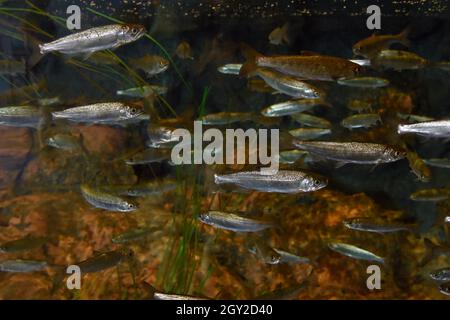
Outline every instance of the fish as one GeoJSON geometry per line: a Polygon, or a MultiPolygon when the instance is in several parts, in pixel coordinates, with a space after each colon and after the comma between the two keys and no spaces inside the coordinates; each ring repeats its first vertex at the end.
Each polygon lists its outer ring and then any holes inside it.
{"type": "Polygon", "coordinates": [[[291,117],[297,122],[305,126],[318,128],[325,129],[330,129],[332,126],[331,122],[325,119],[319,117],[304,113],[299,113],[297,114],[292,114],[291,117]]]}
{"type": "Polygon", "coordinates": [[[300,159],[308,155],[307,151],[298,150],[294,149],[295,150],[291,150],[281,151],[279,154],[279,160],[277,160],[281,163],[292,164],[294,163],[300,159]]]}
{"type": "Polygon", "coordinates": [[[169,68],[170,62],[163,57],[156,55],[147,55],[136,59],[132,59],[129,61],[130,65],[145,72],[149,76],[153,76],[161,73],[165,71],[169,68]]]}
{"type": "Polygon", "coordinates": [[[336,81],[340,85],[359,88],[380,88],[385,87],[389,85],[389,80],[383,78],[375,77],[354,77],[356,78],[340,79],[336,81]]]}
{"type": "Polygon", "coordinates": [[[423,68],[429,65],[429,62],[416,54],[408,51],[396,50],[383,50],[376,55],[371,61],[373,67],[378,68],[387,69],[391,69],[399,71],[404,70],[415,70],[423,68]]]}
{"type": "Polygon", "coordinates": [[[17,127],[35,128],[36,129],[41,127],[45,123],[45,119],[42,115],[42,112],[38,108],[31,106],[10,106],[0,108],[0,125],[4,126],[17,127]]]}
{"type": "Polygon", "coordinates": [[[58,52],[69,55],[76,55],[83,54],[87,57],[97,51],[108,49],[115,49],[121,46],[135,41],[142,37],[145,34],[146,30],[142,25],[128,24],[121,25],[119,24],[113,24],[104,26],[92,28],[63,37],[49,43],[39,44],[39,49],[41,54],[44,55],[50,52],[58,51],[58,52]]]}
{"type": "Polygon", "coordinates": [[[381,234],[386,233],[390,233],[402,231],[411,231],[411,227],[405,225],[397,224],[385,223],[381,223],[377,222],[372,219],[368,218],[350,218],[352,219],[347,219],[343,221],[343,225],[347,228],[353,230],[368,232],[379,233],[381,234]]]}
{"type": "Polygon", "coordinates": [[[275,28],[269,35],[268,38],[269,42],[274,45],[280,45],[284,43],[289,44],[290,40],[289,41],[288,34],[289,24],[287,21],[283,26],[275,28]]]}
{"type": "Polygon", "coordinates": [[[282,250],[274,248],[273,250],[280,256],[280,260],[279,263],[282,264],[310,264],[311,262],[309,258],[299,256],[282,250]]]}
{"type": "Polygon", "coordinates": [[[116,94],[120,96],[124,96],[138,98],[145,98],[150,97],[154,95],[163,95],[167,93],[168,89],[167,87],[158,85],[144,85],[146,86],[136,87],[130,88],[116,91],[116,94]]]}
{"type": "Polygon", "coordinates": [[[176,51],[176,55],[181,59],[188,59],[192,60],[194,59],[191,46],[190,46],[188,42],[184,41],[183,41],[177,46],[176,51]]]}
{"type": "Polygon", "coordinates": [[[341,121],[341,125],[346,128],[352,130],[350,129],[361,128],[369,128],[380,125],[383,123],[381,118],[379,114],[373,113],[369,113],[371,114],[359,114],[350,116],[346,118],[341,121]]]}
{"type": "Polygon", "coordinates": [[[125,212],[131,212],[137,210],[138,206],[112,194],[102,191],[104,190],[95,189],[85,184],[81,185],[81,192],[84,199],[90,204],[94,207],[110,211],[125,212]]]}
{"type": "Polygon", "coordinates": [[[446,200],[450,198],[450,189],[442,188],[437,188],[435,189],[425,189],[419,190],[415,192],[410,195],[410,199],[416,201],[422,201],[437,202],[446,200]]]}
{"type": "Polygon", "coordinates": [[[108,102],[106,103],[100,103],[70,108],[65,110],[52,113],[53,118],[58,120],[61,119],[73,122],[104,124],[112,124],[138,117],[144,112],[140,109],[125,105],[124,103],[118,102],[108,102]]]}
{"type": "Polygon", "coordinates": [[[280,263],[281,257],[277,252],[264,241],[260,239],[252,240],[253,246],[248,250],[252,253],[259,257],[264,263],[268,264],[272,264],[272,265],[280,263]]]}
{"type": "Polygon", "coordinates": [[[36,100],[37,104],[41,107],[50,107],[61,104],[62,102],[59,96],[54,96],[56,97],[42,98],[36,100]]]}
{"type": "Polygon", "coordinates": [[[300,128],[298,129],[294,129],[289,131],[290,134],[294,137],[298,139],[305,140],[313,140],[321,137],[327,135],[331,134],[331,129],[313,128],[300,128]]]}
{"type": "Polygon", "coordinates": [[[393,162],[403,159],[406,155],[405,151],[398,148],[382,144],[354,142],[340,142],[318,141],[300,141],[298,140],[293,142],[294,146],[300,149],[308,151],[312,154],[323,158],[337,161],[343,163],[372,164],[377,164],[393,162]]]}
{"type": "Polygon", "coordinates": [[[97,254],[87,259],[74,264],[80,268],[82,274],[91,273],[95,273],[116,266],[122,262],[134,257],[134,253],[131,249],[122,249],[100,253],[97,254]]]}
{"type": "Polygon", "coordinates": [[[323,55],[270,56],[264,56],[246,45],[242,45],[242,51],[247,60],[240,70],[240,77],[249,76],[256,72],[255,70],[262,68],[267,68],[283,74],[305,80],[334,81],[344,78],[352,78],[357,76],[363,72],[363,67],[357,64],[341,58],[323,55]]]}
{"type": "Polygon", "coordinates": [[[0,253],[11,253],[29,250],[40,247],[44,244],[46,243],[47,239],[43,237],[35,237],[27,235],[29,236],[19,239],[0,244],[0,253]]]}
{"type": "Polygon", "coordinates": [[[214,177],[215,184],[233,184],[245,189],[263,192],[286,193],[290,193],[309,192],[318,190],[324,188],[328,183],[327,179],[318,175],[300,171],[280,170],[274,174],[264,174],[259,171],[246,171],[235,173],[221,175],[215,174],[214,177]]]}
{"type": "Polygon", "coordinates": [[[99,51],[98,51],[88,56],[88,61],[96,65],[103,65],[116,66],[120,65],[120,60],[115,57],[114,55],[109,52],[99,51]]]}
{"type": "Polygon", "coordinates": [[[301,112],[310,110],[317,106],[323,105],[330,106],[326,102],[320,99],[299,99],[295,100],[291,100],[278,103],[272,105],[268,107],[263,109],[261,112],[262,115],[268,117],[278,117],[290,115],[301,112]]]}
{"type": "Polygon", "coordinates": [[[381,51],[389,48],[392,44],[396,43],[400,43],[408,47],[410,46],[410,41],[409,43],[408,37],[410,29],[407,27],[400,33],[396,35],[377,35],[373,34],[369,37],[361,40],[354,44],[352,49],[354,54],[362,56],[371,59],[381,51]]]}
{"type": "Polygon", "coordinates": [[[349,59],[350,62],[357,64],[361,66],[371,66],[371,62],[370,59],[349,59]]]}
{"type": "Polygon", "coordinates": [[[7,60],[0,60],[0,75],[9,75],[13,76],[26,73],[26,68],[25,61],[7,60]]]}
{"type": "Polygon", "coordinates": [[[371,252],[353,245],[344,243],[338,243],[335,242],[327,244],[329,248],[334,251],[344,255],[355,259],[362,260],[377,262],[383,264],[385,263],[385,259],[371,252]]]}
{"type": "Polygon", "coordinates": [[[179,141],[179,137],[173,134],[175,128],[164,126],[156,126],[154,127],[152,126],[147,129],[148,139],[145,145],[152,148],[170,148],[179,141]]]}
{"type": "Polygon", "coordinates": [[[408,151],[406,157],[409,163],[411,170],[421,182],[429,182],[431,179],[431,172],[423,160],[419,157],[417,153],[413,151],[408,151]]]}
{"type": "Polygon", "coordinates": [[[397,113],[397,116],[401,119],[406,121],[409,123],[426,122],[433,121],[436,119],[429,117],[420,115],[408,114],[401,113],[397,113]]]}
{"type": "Polygon", "coordinates": [[[323,98],[324,94],[321,90],[316,87],[298,79],[298,78],[291,76],[282,74],[282,73],[273,70],[262,68],[257,68],[250,76],[258,76],[263,79],[266,83],[268,85],[276,91],[287,95],[296,98],[301,98],[314,99],[323,98]]]}
{"type": "Polygon", "coordinates": [[[220,66],[217,68],[218,72],[222,73],[223,74],[239,75],[240,70],[242,66],[242,64],[238,64],[232,63],[234,64],[227,64],[220,66]]]}
{"type": "Polygon", "coordinates": [[[134,154],[129,158],[125,159],[125,163],[128,165],[141,165],[162,162],[170,159],[171,153],[169,149],[148,148],[140,152],[134,154]]]}
{"type": "Polygon", "coordinates": [[[208,300],[208,299],[197,297],[185,295],[170,294],[159,292],[155,292],[153,298],[157,300],[201,300],[208,300]]]}
{"type": "Polygon", "coordinates": [[[21,273],[40,271],[44,270],[48,265],[46,261],[26,260],[8,260],[4,261],[0,261],[0,272],[21,273]]]}
{"type": "Polygon", "coordinates": [[[48,138],[46,142],[48,146],[59,149],[70,151],[78,150],[81,148],[81,144],[80,137],[76,137],[70,134],[64,134],[60,133],[52,136],[48,138]]]}
{"type": "Polygon", "coordinates": [[[441,256],[450,257],[450,247],[447,245],[438,245],[433,242],[430,239],[426,238],[424,240],[425,250],[425,254],[419,263],[419,266],[422,267],[429,263],[432,260],[437,257],[441,256]]]}
{"type": "Polygon", "coordinates": [[[214,227],[221,229],[237,232],[256,232],[264,230],[273,227],[273,223],[266,222],[244,217],[233,213],[217,211],[210,211],[205,213],[201,213],[198,218],[201,222],[214,227]]]}
{"type": "Polygon", "coordinates": [[[450,268],[448,267],[446,268],[444,268],[432,271],[429,274],[430,278],[436,281],[450,281],[450,268]]]}
{"type": "Polygon", "coordinates": [[[223,125],[230,124],[238,122],[244,122],[252,120],[254,114],[250,112],[218,112],[220,113],[215,113],[202,116],[199,120],[205,125],[223,125]]]}
{"type": "Polygon", "coordinates": [[[428,159],[423,159],[424,163],[430,166],[442,168],[450,169],[450,159],[446,158],[432,158],[428,159]]]}
{"type": "Polygon", "coordinates": [[[157,229],[153,228],[134,228],[136,229],[132,229],[125,232],[112,237],[111,241],[116,244],[123,244],[139,240],[147,236],[155,231],[157,231],[157,229]]]}
{"type": "Polygon", "coordinates": [[[450,282],[446,282],[446,283],[441,284],[438,286],[439,290],[442,294],[449,295],[450,295],[450,282]]]}
{"type": "Polygon", "coordinates": [[[438,62],[433,64],[433,66],[445,71],[450,71],[450,61],[445,61],[443,62],[438,62]]]}
{"type": "Polygon", "coordinates": [[[442,138],[450,138],[450,120],[435,120],[437,121],[432,121],[416,123],[412,124],[399,124],[397,132],[400,134],[414,133],[420,135],[429,137],[442,138]]]}
{"type": "Polygon", "coordinates": [[[357,100],[350,100],[346,105],[347,108],[354,112],[360,113],[367,112],[371,112],[374,107],[374,103],[370,101],[363,100],[359,100],[355,99],[357,100]]]}
{"type": "Polygon", "coordinates": [[[175,189],[177,185],[176,181],[172,179],[165,179],[161,181],[156,181],[142,182],[138,184],[129,186],[116,186],[111,189],[113,192],[122,196],[137,197],[143,197],[151,195],[155,195],[170,191],[175,189]]]}

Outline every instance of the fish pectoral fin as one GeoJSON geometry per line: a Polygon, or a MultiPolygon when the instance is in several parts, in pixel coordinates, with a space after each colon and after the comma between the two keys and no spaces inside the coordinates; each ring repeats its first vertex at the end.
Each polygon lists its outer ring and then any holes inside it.
{"type": "Polygon", "coordinates": [[[334,165],[335,168],[338,169],[342,167],[347,164],[346,162],[338,161],[339,162],[335,162],[334,165]]]}
{"type": "Polygon", "coordinates": [[[373,165],[369,171],[370,172],[372,173],[378,166],[380,164],[376,163],[378,164],[373,165]]]}

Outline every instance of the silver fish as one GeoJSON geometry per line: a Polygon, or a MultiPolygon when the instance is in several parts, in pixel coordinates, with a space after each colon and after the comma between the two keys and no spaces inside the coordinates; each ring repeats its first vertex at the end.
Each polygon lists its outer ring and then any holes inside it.
{"type": "Polygon", "coordinates": [[[315,141],[293,141],[294,145],[300,149],[308,151],[313,154],[324,158],[346,163],[371,164],[376,164],[392,162],[405,158],[406,154],[404,151],[387,145],[371,143],[349,142],[337,142],[315,141]]]}
{"type": "Polygon", "coordinates": [[[450,295],[450,282],[448,282],[441,284],[438,288],[441,293],[446,295],[450,295]]]}
{"type": "Polygon", "coordinates": [[[316,99],[320,98],[324,96],[323,92],[314,86],[302,81],[295,77],[283,74],[277,71],[272,70],[263,68],[257,68],[254,74],[258,76],[263,79],[266,83],[268,85],[277,91],[285,94],[295,98],[301,98],[316,99]]]}
{"type": "Polygon", "coordinates": [[[279,117],[283,116],[290,115],[301,112],[310,110],[315,107],[321,105],[325,105],[330,106],[320,99],[299,99],[286,101],[280,103],[274,104],[262,110],[261,113],[263,116],[270,117],[279,117]]]}
{"type": "Polygon", "coordinates": [[[359,114],[350,116],[342,120],[341,123],[342,126],[348,129],[363,128],[368,128],[376,126],[382,124],[382,120],[379,114],[378,114],[372,113],[374,114],[359,114]]]}
{"type": "Polygon", "coordinates": [[[159,292],[155,292],[153,298],[157,300],[206,300],[208,299],[196,297],[183,295],[169,294],[159,292]]]}
{"type": "Polygon", "coordinates": [[[397,116],[401,119],[406,121],[409,123],[425,122],[434,121],[434,119],[430,117],[412,114],[397,113],[397,116]]]}
{"type": "Polygon", "coordinates": [[[81,191],[82,195],[86,201],[94,207],[110,211],[125,212],[129,212],[134,211],[138,208],[136,204],[131,203],[119,197],[101,190],[94,189],[86,185],[81,185],[81,191]]]}
{"type": "Polygon", "coordinates": [[[256,255],[265,263],[274,265],[275,264],[279,264],[281,259],[281,256],[269,245],[264,241],[260,239],[252,241],[255,245],[249,249],[250,252],[256,255]]]}
{"type": "Polygon", "coordinates": [[[450,268],[446,267],[448,268],[444,268],[430,272],[430,278],[436,281],[450,281],[450,268]]]}
{"type": "Polygon", "coordinates": [[[287,193],[309,192],[318,190],[324,188],[327,184],[327,179],[319,176],[299,171],[280,170],[274,174],[264,174],[259,171],[251,171],[220,175],[214,174],[215,184],[234,184],[245,189],[254,190],[264,192],[287,193]]]}
{"type": "Polygon", "coordinates": [[[298,129],[290,130],[289,133],[294,137],[303,140],[313,140],[321,137],[327,135],[331,134],[331,129],[313,128],[300,128],[298,129]]]}
{"type": "Polygon", "coordinates": [[[47,145],[58,149],[66,150],[71,151],[76,150],[81,148],[81,145],[80,138],[75,137],[69,134],[56,134],[47,139],[47,145]]]}
{"type": "Polygon", "coordinates": [[[156,85],[147,85],[145,86],[137,87],[120,90],[116,91],[116,94],[122,96],[127,96],[137,98],[145,98],[154,95],[163,95],[167,93],[168,89],[167,87],[156,85]]]}
{"type": "Polygon", "coordinates": [[[308,155],[308,153],[307,151],[297,150],[288,150],[284,151],[281,151],[279,154],[279,161],[280,163],[291,164],[295,163],[298,160],[308,155]]]}
{"type": "Polygon", "coordinates": [[[112,124],[138,117],[143,113],[142,110],[132,107],[131,107],[119,102],[110,102],[108,103],[100,103],[72,108],[57,112],[52,113],[54,119],[62,119],[74,122],[89,123],[108,124],[112,124]]]}
{"type": "Polygon", "coordinates": [[[41,54],[44,54],[55,51],[70,55],[81,54],[89,55],[97,51],[108,49],[114,49],[126,44],[137,40],[143,36],[146,31],[144,27],[140,25],[125,24],[125,25],[116,24],[114,25],[109,25],[93,28],[66,36],[49,43],[39,45],[41,54]]]}
{"type": "Polygon", "coordinates": [[[446,200],[450,198],[450,189],[442,188],[438,188],[434,189],[425,189],[419,190],[415,192],[410,195],[410,199],[414,201],[424,201],[435,202],[442,201],[446,200]]]}
{"type": "Polygon", "coordinates": [[[342,243],[329,243],[329,248],[334,251],[349,257],[356,259],[370,261],[378,262],[383,264],[385,263],[385,259],[371,252],[364,249],[362,249],[353,245],[342,243]]]}
{"type": "Polygon", "coordinates": [[[437,120],[435,121],[423,122],[411,124],[398,124],[398,134],[413,133],[417,133],[415,134],[431,137],[435,137],[450,138],[450,120],[437,120]]]}
{"type": "Polygon", "coordinates": [[[350,229],[360,231],[379,233],[389,233],[403,231],[408,231],[412,229],[407,226],[403,225],[391,224],[381,223],[377,223],[367,218],[354,218],[348,219],[343,221],[344,226],[350,229]]]}
{"type": "Polygon", "coordinates": [[[215,113],[203,116],[198,120],[201,120],[203,125],[223,125],[230,124],[238,122],[243,122],[251,120],[253,118],[254,114],[250,112],[221,112],[215,113]]]}
{"type": "Polygon", "coordinates": [[[0,272],[22,273],[40,271],[44,269],[48,266],[47,262],[43,261],[25,260],[7,260],[5,261],[1,261],[0,264],[0,272]]]}
{"type": "Polygon", "coordinates": [[[226,64],[219,67],[218,66],[218,71],[223,74],[226,74],[239,75],[239,72],[242,66],[242,64],[226,64]]]}
{"type": "Polygon", "coordinates": [[[319,128],[327,129],[331,128],[331,124],[328,120],[315,116],[304,113],[297,113],[299,114],[294,114],[290,116],[297,122],[305,126],[319,128]]]}
{"type": "Polygon", "coordinates": [[[17,127],[38,128],[43,124],[44,120],[39,109],[31,106],[12,106],[0,108],[0,125],[7,126],[17,127]]]}
{"type": "Polygon", "coordinates": [[[133,155],[129,158],[124,161],[128,165],[140,165],[154,163],[162,162],[170,159],[171,152],[167,149],[162,149],[150,148],[137,153],[133,155]]]}
{"type": "Polygon", "coordinates": [[[151,228],[138,228],[130,230],[112,237],[111,241],[116,244],[122,244],[127,243],[141,239],[147,236],[156,230],[151,228]]]}
{"type": "Polygon", "coordinates": [[[150,127],[147,131],[148,135],[148,139],[146,143],[147,147],[158,148],[171,148],[174,144],[179,142],[179,137],[173,134],[174,128],[163,126],[157,126],[155,127],[150,127]]]}
{"type": "Polygon", "coordinates": [[[375,77],[353,77],[355,78],[343,79],[337,80],[338,84],[346,86],[361,88],[379,88],[384,87],[389,85],[389,81],[386,79],[375,77]]]}
{"type": "Polygon", "coordinates": [[[361,66],[369,66],[371,65],[371,61],[368,59],[349,59],[350,62],[357,64],[361,66]]]}
{"type": "Polygon", "coordinates": [[[231,213],[216,211],[210,211],[199,215],[199,220],[204,223],[218,228],[238,232],[257,232],[269,228],[273,226],[271,223],[243,217],[239,215],[231,213]]]}
{"type": "Polygon", "coordinates": [[[169,61],[163,57],[155,55],[147,55],[137,59],[131,59],[130,64],[134,67],[142,70],[149,76],[153,76],[161,73],[165,71],[169,68],[169,61]]]}
{"type": "Polygon", "coordinates": [[[433,158],[429,159],[423,159],[423,160],[427,165],[435,167],[450,169],[450,159],[444,158],[433,158]]]}
{"type": "Polygon", "coordinates": [[[280,258],[280,259],[279,263],[294,264],[310,264],[311,262],[309,258],[299,256],[285,251],[274,248],[273,250],[279,254],[280,258]]]}

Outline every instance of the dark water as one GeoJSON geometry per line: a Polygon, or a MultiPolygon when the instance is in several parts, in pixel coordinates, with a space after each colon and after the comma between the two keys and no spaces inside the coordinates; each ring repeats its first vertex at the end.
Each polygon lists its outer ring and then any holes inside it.
{"type": "MultiPolygon", "coordinates": [[[[126,245],[136,251],[134,268],[122,263],[118,278],[114,268],[84,277],[82,289],[76,292],[64,289],[65,283],[53,269],[39,276],[34,284],[38,289],[28,292],[28,274],[1,273],[0,298],[146,298],[148,294],[141,284],[146,281],[162,291],[221,298],[252,298],[306,281],[309,269],[302,266],[270,266],[258,261],[245,249],[246,237],[204,227],[196,219],[196,215],[210,208],[244,212],[252,216],[268,218],[278,223],[281,228],[263,234],[269,244],[314,259],[316,271],[311,276],[318,285],[308,287],[292,298],[445,298],[427,278],[427,269],[445,267],[449,262],[443,258],[435,259],[426,269],[417,265],[424,252],[423,238],[446,245],[446,226],[436,224],[448,211],[448,203],[412,202],[409,195],[418,189],[448,187],[450,169],[431,168],[432,180],[426,183],[417,181],[406,160],[374,167],[350,165],[337,169],[326,163],[309,168],[327,177],[330,183],[324,191],[305,195],[225,194],[220,198],[211,192],[210,175],[221,168],[201,166],[172,167],[167,162],[127,167],[120,159],[145,145],[147,127],[174,116],[167,104],[189,125],[200,115],[224,111],[257,112],[271,104],[287,100],[287,96],[255,92],[248,89],[247,79],[216,72],[219,66],[229,63],[244,63],[239,44],[244,42],[265,55],[299,54],[303,50],[349,59],[353,57],[352,45],[373,33],[366,28],[365,3],[347,7],[323,3],[306,8],[299,4],[289,7],[289,1],[269,2],[210,1],[203,7],[194,1],[184,2],[182,6],[162,1],[139,6],[134,2],[105,4],[70,1],[82,8],[82,29],[112,23],[98,12],[126,22],[143,24],[175,62],[167,71],[150,78],[143,73],[118,66],[99,66],[78,58],[89,69],[69,64],[69,57],[51,54],[45,56],[22,76],[8,76],[0,82],[1,93],[42,80],[46,85],[27,96],[0,95],[1,106],[31,104],[39,98],[59,96],[62,102],[50,108],[62,110],[68,107],[105,101],[131,101],[114,95],[117,90],[135,86],[137,78],[169,88],[163,99],[132,100],[144,106],[152,118],[150,122],[124,128],[53,123],[41,131],[44,136],[57,132],[80,133],[89,152],[87,159],[80,153],[71,153],[40,146],[37,130],[7,128],[1,143],[2,226],[0,232],[2,243],[30,235],[49,237],[46,245],[33,251],[2,254],[1,260],[27,258],[64,266],[87,259],[97,252],[122,249],[111,241],[112,236],[136,227],[153,227],[157,231],[148,238],[126,245]],[[79,184],[120,185],[152,180],[175,178],[178,186],[175,191],[139,199],[140,211],[126,215],[109,213],[91,208],[80,195],[79,184]],[[389,256],[382,290],[374,293],[365,288],[366,264],[332,253],[325,243],[336,238],[389,256]],[[343,218],[361,215],[395,217],[399,211],[404,221],[418,223],[420,234],[368,235],[345,229],[338,224],[343,218]],[[269,43],[268,34],[289,21],[289,43],[277,46],[269,43]],[[181,40],[190,44],[195,59],[181,59],[174,54],[181,40]],[[206,89],[208,93],[205,106],[199,108],[206,89]],[[62,284],[54,292],[48,289],[56,283],[62,284]]],[[[412,113],[440,119],[448,118],[450,91],[449,72],[434,67],[419,70],[368,72],[390,80],[389,88],[367,91],[324,82],[316,84],[326,91],[332,109],[319,109],[314,113],[334,123],[332,140],[395,143],[399,141],[396,134],[377,129],[348,131],[338,123],[351,112],[346,107],[347,100],[360,97],[385,98],[388,113],[394,113],[407,105],[412,113]]],[[[396,34],[410,26],[410,48],[395,44],[392,48],[405,49],[433,62],[450,61],[450,21],[445,1],[416,7],[405,2],[403,16],[394,5],[382,5],[382,34],[396,34]]],[[[0,35],[0,45],[3,58],[28,61],[36,42],[52,41],[40,29],[57,38],[69,34],[65,28],[47,17],[30,12],[5,11],[1,8],[30,8],[26,3],[6,1],[0,5],[1,18],[10,33],[0,35]]],[[[450,158],[449,143],[441,139],[425,139],[409,136],[402,140],[422,158],[450,158]]],[[[166,55],[147,37],[113,51],[126,63],[145,54],[166,55]]],[[[43,1],[35,4],[45,13],[65,17],[66,1],[43,1]]],[[[286,117],[278,123],[256,125],[260,127],[279,128],[283,133],[298,126],[286,117]]],[[[227,126],[247,128],[255,125],[247,123],[227,126]]]]}

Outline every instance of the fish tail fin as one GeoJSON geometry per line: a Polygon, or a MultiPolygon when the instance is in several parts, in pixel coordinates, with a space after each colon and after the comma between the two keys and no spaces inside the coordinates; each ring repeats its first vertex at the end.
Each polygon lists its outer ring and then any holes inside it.
{"type": "Polygon", "coordinates": [[[399,33],[397,37],[400,43],[407,47],[410,47],[411,45],[411,43],[409,39],[408,38],[411,30],[411,26],[409,24],[403,31],[399,33]]]}
{"type": "Polygon", "coordinates": [[[438,246],[432,242],[432,241],[427,238],[424,239],[425,250],[425,254],[420,263],[420,266],[424,266],[429,262],[435,257],[435,251],[438,246]]]}
{"type": "Polygon", "coordinates": [[[27,33],[24,37],[25,45],[30,51],[30,53],[28,57],[25,62],[26,68],[26,70],[29,70],[36,66],[40,61],[45,53],[45,46],[38,41],[37,39],[32,36],[28,34],[27,33]]]}
{"type": "Polygon", "coordinates": [[[257,58],[264,56],[258,52],[245,43],[241,43],[241,51],[243,55],[246,59],[246,61],[242,66],[238,74],[242,77],[249,77],[253,75],[255,70],[256,70],[257,66],[256,62],[257,58]]]}

